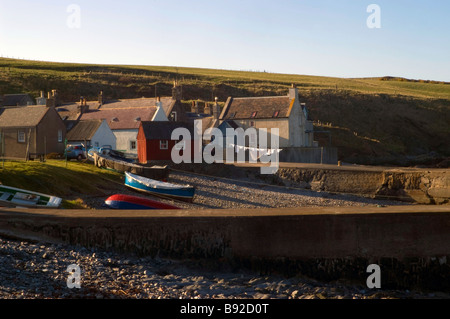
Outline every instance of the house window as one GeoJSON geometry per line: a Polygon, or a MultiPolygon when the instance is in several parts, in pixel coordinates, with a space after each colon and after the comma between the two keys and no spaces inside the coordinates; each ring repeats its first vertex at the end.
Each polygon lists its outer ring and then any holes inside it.
{"type": "Polygon", "coordinates": [[[18,142],[21,143],[25,143],[25,131],[19,130],[18,133],[18,142]]]}
{"type": "Polygon", "coordinates": [[[257,112],[253,112],[251,116],[251,118],[255,118],[257,114],[257,112]]]}
{"type": "Polygon", "coordinates": [[[171,117],[173,121],[177,121],[177,111],[176,113],[175,111],[171,113],[171,117]]]}
{"type": "Polygon", "coordinates": [[[236,112],[232,113],[231,113],[229,117],[229,119],[233,119],[236,115],[236,112]]]}
{"type": "Polygon", "coordinates": [[[58,130],[58,142],[63,142],[63,134],[62,130],[58,130]]]}
{"type": "Polygon", "coordinates": [[[279,114],[279,111],[275,111],[273,115],[274,118],[277,118],[279,114]]]}
{"type": "Polygon", "coordinates": [[[253,127],[255,126],[255,122],[254,121],[250,121],[250,126],[253,127]]]}
{"type": "Polygon", "coordinates": [[[160,140],[160,149],[163,150],[167,150],[168,148],[168,140],[160,140]]]}
{"type": "Polygon", "coordinates": [[[136,141],[130,141],[130,150],[135,150],[136,148],[136,141]]]}

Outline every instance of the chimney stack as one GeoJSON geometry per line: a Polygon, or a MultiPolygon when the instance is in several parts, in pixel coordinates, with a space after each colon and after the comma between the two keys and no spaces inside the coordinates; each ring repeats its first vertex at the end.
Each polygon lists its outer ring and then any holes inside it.
{"type": "Polygon", "coordinates": [[[157,97],[156,106],[161,108],[162,106],[161,100],[159,96],[157,97]]]}
{"type": "Polygon", "coordinates": [[[40,96],[36,98],[36,105],[46,105],[46,99],[44,95],[44,91],[40,91],[40,96]]]}
{"type": "Polygon", "coordinates": [[[182,90],[181,86],[179,86],[177,81],[174,81],[174,85],[172,89],[172,99],[178,101],[182,99],[182,90]]]}
{"type": "Polygon", "coordinates": [[[103,91],[100,91],[98,98],[99,107],[100,105],[101,107],[104,103],[104,98],[103,91]]]}
{"type": "Polygon", "coordinates": [[[294,99],[298,100],[298,90],[295,84],[292,84],[291,88],[289,89],[289,93],[288,95],[290,99],[294,99]]]}
{"type": "Polygon", "coordinates": [[[48,97],[46,101],[46,107],[56,107],[56,100],[54,96],[51,96],[50,92],[49,94],[48,92],[48,97]]]}
{"type": "Polygon", "coordinates": [[[218,98],[216,97],[215,99],[215,103],[213,107],[213,113],[214,119],[218,120],[220,116],[221,112],[220,106],[219,106],[218,102],[218,98]]]}

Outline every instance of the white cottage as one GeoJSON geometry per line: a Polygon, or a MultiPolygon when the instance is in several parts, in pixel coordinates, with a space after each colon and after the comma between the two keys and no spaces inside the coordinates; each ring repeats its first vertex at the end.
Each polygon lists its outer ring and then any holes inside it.
{"type": "Polygon", "coordinates": [[[284,96],[259,97],[237,98],[229,97],[223,109],[219,119],[221,123],[232,121],[245,130],[250,127],[258,129],[267,129],[268,133],[273,128],[279,128],[279,148],[306,147],[314,147],[313,123],[307,119],[307,110],[305,104],[299,102],[298,89],[294,85],[289,91],[288,95],[284,96]]]}
{"type": "Polygon", "coordinates": [[[108,125],[105,120],[84,120],[80,121],[67,121],[66,123],[68,131],[66,137],[69,143],[80,143],[85,144],[86,148],[95,147],[109,146],[113,149],[116,149],[116,137],[108,125]]]}

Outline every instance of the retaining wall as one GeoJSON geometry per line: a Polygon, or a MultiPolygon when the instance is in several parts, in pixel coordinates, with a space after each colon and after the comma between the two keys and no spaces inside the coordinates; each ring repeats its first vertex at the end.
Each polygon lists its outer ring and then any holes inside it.
{"type": "Polygon", "coordinates": [[[375,198],[397,200],[422,204],[446,204],[450,202],[450,170],[446,169],[412,169],[404,168],[400,169],[388,168],[366,167],[332,167],[325,165],[323,168],[281,167],[275,175],[284,182],[297,184],[301,187],[311,189],[315,191],[321,191],[352,194],[359,195],[368,195],[375,198]]]}
{"type": "Polygon", "coordinates": [[[56,241],[93,248],[98,248],[145,255],[184,259],[189,258],[203,260],[213,266],[220,267],[226,264],[235,267],[247,267],[265,273],[278,273],[292,276],[300,274],[323,280],[347,279],[365,286],[368,275],[367,266],[374,263],[381,267],[382,288],[425,288],[450,292],[450,206],[421,206],[409,205],[389,207],[271,209],[263,210],[135,211],[44,210],[4,209],[0,211],[0,235],[43,241],[56,241]]]}

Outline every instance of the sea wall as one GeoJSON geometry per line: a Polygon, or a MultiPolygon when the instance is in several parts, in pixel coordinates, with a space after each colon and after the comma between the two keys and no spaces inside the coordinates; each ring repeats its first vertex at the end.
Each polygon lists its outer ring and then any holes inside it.
{"type": "Polygon", "coordinates": [[[332,167],[329,166],[324,168],[281,167],[276,175],[282,183],[288,186],[292,185],[316,191],[320,191],[369,196],[375,198],[396,200],[421,204],[448,204],[450,201],[450,170],[446,169],[434,170],[392,169],[385,169],[379,168],[375,169],[356,167],[358,168],[332,167]]]}
{"type": "Polygon", "coordinates": [[[295,209],[175,211],[124,211],[50,210],[5,209],[0,211],[0,236],[5,236],[42,241],[59,242],[141,255],[183,259],[197,259],[217,268],[227,265],[237,268],[249,268],[264,273],[277,273],[285,275],[304,275],[322,280],[349,280],[362,285],[366,284],[368,264],[376,264],[381,267],[382,288],[420,288],[450,291],[450,206],[429,206],[407,205],[386,207],[309,208],[295,209]]]}

